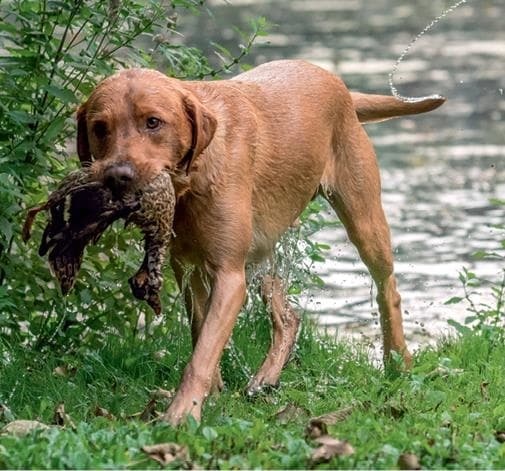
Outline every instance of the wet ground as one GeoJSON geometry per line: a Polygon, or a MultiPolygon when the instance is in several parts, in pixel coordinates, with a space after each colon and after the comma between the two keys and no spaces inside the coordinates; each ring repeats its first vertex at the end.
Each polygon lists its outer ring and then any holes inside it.
{"type": "MultiPolygon", "coordinates": [[[[440,93],[449,99],[440,110],[427,115],[366,126],[376,146],[382,172],[384,207],[391,225],[399,286],[402,295],[406,329],[410,339],[423,344],[447,329],[447,318],[462,320],[467,315],[465,304],[444,305],[450,297],[463,295],[458,273],[464,266],[484,277],[498,279],[504,263],[493,260],[474,260],[474,251],[498,248],[505,234],[492,226],[505,222],[505,211],[490,204],[492,198],[505,198],[505,6],[501,0],[470,0],[439,23],[416,43],[398,69],[394,82],[402,95],[419,96],[440,93]]],[[[389,94],[388,77],[397,58],[411,40],[451,2],[440,1],[374,0],[327,0],[225,1],[215,0],[208,3],[215,20],[204,14],[186,26],[185,41],[208,49],[208,39],[232,46],[237,40],[231,24],[244,27],[249,17],[264,15],[275,25],[269,36],[262,39],[248,60],[252,65],[279,58],[304,58],[341,75],[351,89],[389,94]]],[[[332,246],[325,263],[315,267],[327,285],[307,299],[307,308],[317,314],[321,324],[343,332],[369,336],[378,333],[376,307],[371,290],[371,281],[353,246],[348,243],[344,230],[339,228],[321,231],[316,238],[332,246]]],[[[481,300],[491,301],[486,293],[481,300]]]]}

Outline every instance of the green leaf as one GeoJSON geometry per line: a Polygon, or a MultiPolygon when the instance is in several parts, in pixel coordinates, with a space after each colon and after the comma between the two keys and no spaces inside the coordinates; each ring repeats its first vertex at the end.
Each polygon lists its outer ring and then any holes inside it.
{"type": "Polygon", "coordinates": [[[57,10],[57,9],[66,10],[70,10],[71,8],[72,3],[70,2],[59,1],[53,0],[49,0],[48,3],[48,9],[57,10]]]}
{"type": "Polygon", "coordinates": [[[448,300],[444,302],[445,305],[454,304],[460,303],[464,298],[456,296],[455,296],[453,297],[452,297],[448,300]]]}
{"type": "Polygon", "coordinates": [[[298,295],[302,293],[302,289],[300,285],[301,284],[292,284],[288,289],[288,291],[287,291],[289,295],[298,295]]]}
{"type": "Polygon", "coordinates": [[[73,92],[67,89],[55,86],[56,85],[46,85],[44,88],[50,95],[55,97],[62,101],[62,102],[66,104],[71,103],[79,103],[73,92]]]}
{"type": "Polygon", "coordinates": [[[324,280],[320,277],[314,274],[314,275],[311,276],[310,279],[317,287],[322,288],[326,285],[325,284],[324,280]]]}
{"type": "Polygon", "coordinates": [[[0,234],[3,235],[6,240],[8,240],[12,237],[13,233],[12,224],[8,220],[3,217],[0,216],[0,234]]]}
{"type": "Polygon", "coordinates": [[[472,258],[479,260],[483,259],[489,256],[489,252],[482,250],[478,250],[480,251],[477,251],[472,254],[472,258]]]}
{"type": "Polygon", "coordinates": [[[33,115],[25,111],[17,110],[12,110],[7,113],[11,118],[13,121],[19,124],[30,124],[34,122],[34,118],[33,115]]]}
{"type": "Polygon", "coordinates": [[[86,304],[90,304],[93,300],[93,298],[92,294],[89,289],[85,288],[86,289],[83,289],[79,292],[79,296],[82,303],[86,304]]]}
{"type": "Polygon", "coordinates": [[[60,133],[63,129],[65,125],[65,117],[58,117],[53,120],[44,133],[44,138],[46,142],[50,142],[54,140],[60,133]]]}
{"type": "Polygon", "coordinates": [[[206,439],[208,441],[213,441],[218,437],[218,433],[216,432],[214,428],[208,426],[204,426],[202,430],[202,434],[206,439]]]}
{"type": "Polygon", "coordinates": [[[1,21],[0,24],[0,31],[4,31],[13,35],[17,34],[19,31],[19,30],[16,26],[11,23],[7,23],[7,21],[1,21]]]}
{"type": "Polygon", "coordinates": [[[493,198],[491,198],[490,201],[491,204],[501,206],[505,205],[505,199],[493,198]]]}
{"type": "Polygon", "coordinates": [[[325,260],[325,258],[323,256],[316,252],[312,252],[309,257],[312,261],[319,262],[324,262],[325,260]]]}
{"type": "Polygon", "coordinates": [[[451,326],[454,327],[457,332],[461,334],[467,334],[472,332],[472,329],[452,319],[448,319],[447,323],[451,326]]]}

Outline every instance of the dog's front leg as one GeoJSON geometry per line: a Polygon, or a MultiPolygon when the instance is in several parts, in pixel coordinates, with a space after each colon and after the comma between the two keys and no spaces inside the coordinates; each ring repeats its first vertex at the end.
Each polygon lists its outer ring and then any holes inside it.
{"type": "Polygon", "coordinates": [[[202,404],[210,392],[212,380],[224,348],[231,334],[239,312],[243,304],[246,292],[245,274],[244,267],[231,269],[219,269],[214,277],[209,307],[202,328],[194,349],[192,357],[184,372],[181,384],[171,404],[162,419],[174,425],[179,423],[191,414],[196,420],[200,420],[202,404]]]}

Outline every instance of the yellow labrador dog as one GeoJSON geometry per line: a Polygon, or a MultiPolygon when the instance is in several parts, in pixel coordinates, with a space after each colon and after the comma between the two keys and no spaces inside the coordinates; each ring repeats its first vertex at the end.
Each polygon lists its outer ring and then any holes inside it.
{"type": "MultiPolygon", "coordinates": [[[[361,123],[430,111],[441,105],[445,99],[436,96],[403,103],[393,97],[349,92],[340,78],[310,63],[297,60],[269,62],[228,81],[179,81],[152,70],[136,69],[122,71],[99,84],[78,112],[78,153],[82,163],[91,163],[97,176],[118,192],[151,179],[165,168],[172,172],[177,198],[174,226],[175,237],[171,251],[172,264],[180,285],[187,267],[193,267],[185,297],[191,321],[194,350],[176,394],[164,417],[175,425],[189,413],[199,420],[203,403],[211,390],[221,388],[219,361],[244,301],[246,290],[245,265],[269,258],[279,237],[297,218],[311,199],[318,193],[327,199],[344,225],[376,284],[386,360],[394,350],[402,355],[407,365],[412,361],[404,339],[400,301],[394,274],[389,228],[381,204],[380,178],[375,152],[361,123]]],[[[250,392],[276,383],[295,341],[299,319],[286,300],[282,280],[274,273],[263,280],[263,296],[271,311],[274,331],[272,344],[263,365],[248,386],[250,392]]]]}

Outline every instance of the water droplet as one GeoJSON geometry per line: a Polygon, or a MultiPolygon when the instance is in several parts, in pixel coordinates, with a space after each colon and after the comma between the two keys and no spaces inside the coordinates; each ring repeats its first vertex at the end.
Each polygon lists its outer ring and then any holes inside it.
{"type": "Polygon", "coordinates": [[[467,2],[467,0],[459,0],[448,8],[444,10],[441,14],[429,23],[408,45],[404,50],[397,60],[389,76],[389,84],[392,95],[398,99],[405,102],[414,102],[428,98],[439,98],[438,94],[430,97],[415,98],[413,97],[407,97],[400,95],[397,89],[394,85],[394,76],[400,64],[410,51],[413,46],[418,40],[438,23],[442,19],[461,5],[467,2]]]}

